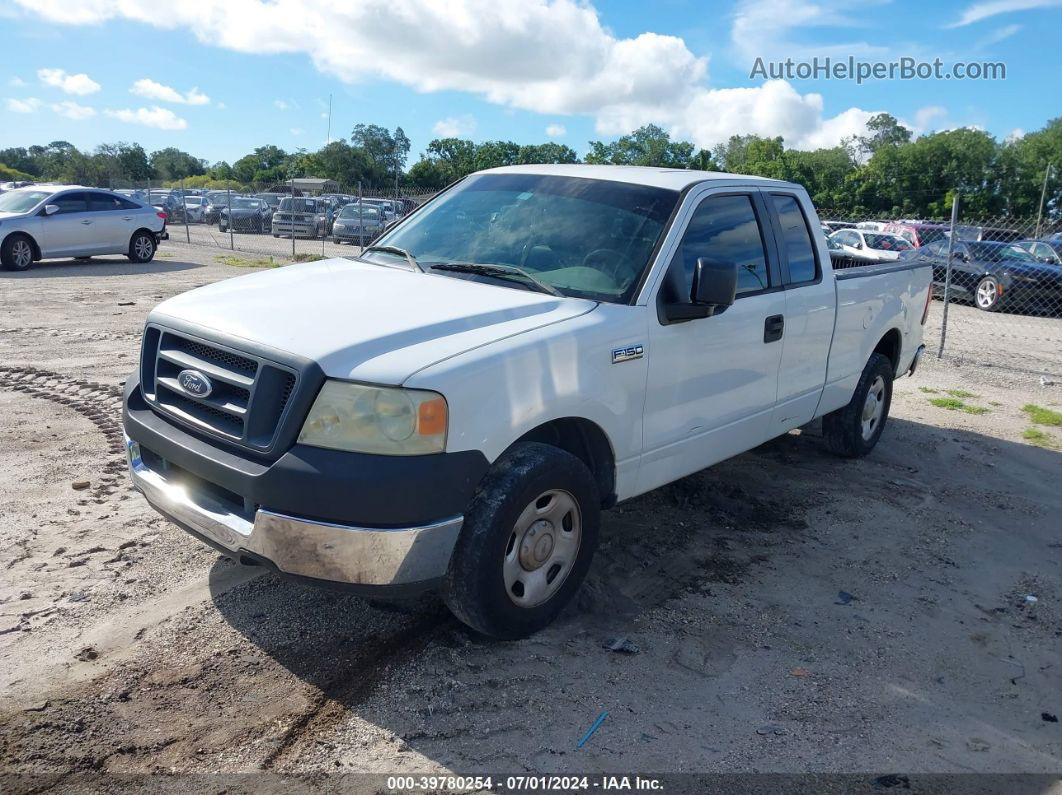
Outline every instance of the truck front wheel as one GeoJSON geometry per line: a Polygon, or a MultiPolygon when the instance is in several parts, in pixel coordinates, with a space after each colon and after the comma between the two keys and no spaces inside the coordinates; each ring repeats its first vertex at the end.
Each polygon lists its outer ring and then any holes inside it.
{"type": "Polygon", "coordinates": [[[443,585],[443,599],[454,614],[465,624],[486,635],[504,640],[525,637],[549,625],[575,593],[588,570],[597,541],[600,518],[600,498],[592,475],[584,463],[570,453],[550,445],[529,442],[516,444],[495,463],[472,500],[443,585]]]}
{"type": "Polygon", "coordinates": [[[892,394],[894,371],[891,361],[883,354],[873,353],[865,367],[849,405],[823,416],[823,433],[828,448],[835,454],[852,458],[865,456],[873,449],[880,437],[888,417],[892,394]]]}

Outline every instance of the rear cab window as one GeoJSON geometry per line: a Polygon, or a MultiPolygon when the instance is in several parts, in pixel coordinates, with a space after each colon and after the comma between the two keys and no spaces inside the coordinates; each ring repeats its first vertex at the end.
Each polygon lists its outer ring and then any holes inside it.
{"type": "Polygon", "coordinates": [[[779,225],[780,239],[783,249],[783,260],[788,263],[788,284],[795,286],[817,282],[821,277],[821,270],[806,217],[800,204],[794,195],[773,193],[770,197],[779,225]]]}

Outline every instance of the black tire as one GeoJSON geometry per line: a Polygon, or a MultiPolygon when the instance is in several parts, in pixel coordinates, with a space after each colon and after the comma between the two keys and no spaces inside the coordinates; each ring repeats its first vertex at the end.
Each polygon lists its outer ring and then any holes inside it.
{"type": "Polygon", "coordinates": [[[134,233],[130,241],[127,257],[133,262],[143,264],[151,261],[154,257],[157,249],[157,245],[153,234],[142,230],[134,233]]]}
{"type": "Polygon", "coordinates": [[[878,442],[886,424],[890,410],[894,375],[894,369],[891,360],[880,353],[873,353],[866,365],[850,402],[844,407],[828,414],[823,417],[823,434],[828,448],[831,452],[844,457],[855,458],[867,455],[878,442]],[[872,422],[867,433],[865,425],[871,391],[877,389],[880,380],[882,390],[880,402],[881,413],[877,420],[872,422]]]}
{"type": "Polygon", "coordinates": [[[342,245],[342,241],[337,236],[333,235],[332,238],[332,242],[337,245],[342,245]]]}
{"type": "Polygon", "coordinates": [[[219,222],[219,232],[224,233],[228,231],[227,227],[221,222],[219,222]]]}
{"type": "Polygon", "coordinates": [[[500,639],[514,639],[529,636],[552,622],[579,588],[589,567],[597,543],[600,518],[600,496],[592,474],[578,458],[552,445],[530,442],[517,444],[499,458],[484,478],[470,504],[441,592],[446,604],[458,619],[481,634],[500,639]],[[522,539],[517,539],[517,522],[534,503],[558,498],[574,505],[574,510],[561,509],[560,528],[547,522],[551,538],[546,560],[538,565],[551,590],[542,602],[523,607],[513,600],[523,595],[523,581],[506,588],[504,568],[507,555],[520,567],[518,546],[536,551],[537,542],[529,542],[533,525],[527,527],[522,539]],[[578,544],[572,561],[564,568],[553,560],[554,534],[574,532],[578,521],[578,544]],[[563,577],[556,587],[548,577],[555,567],[559,567],[553,577],[563,577]]]}
{"type": "Polygon", "coordinates": [[[263,220],[259,218],[256,222],[255,229],[255,234],[264,234],[264,225],[263,220]]]}
{"type": "Polygon", "coordinates": [[[0,262],[7,271],[25,271],[32,265],[34,250],[33,242],[27,235],[19,234],[12,234],[5,239],[0,249],[0,262]],[[29,258],[26,258],[27,246],[29,258]]]}
{"type": "Polygon", "coordinates": [[[975,307],[983,311],[992,312],[999,311],[1002,307],[1003,303],[1003,299],[999,292],[999,281],[995,276],[989,275],[985,275],[978,283],[974,291],[974,303],[975,307]]]}
{"type": "Polygon", "coordinates": [[[279,234],[275,233],[274,233],[271,235],[275,238],[279,238],[280,237],[279,234]]]}

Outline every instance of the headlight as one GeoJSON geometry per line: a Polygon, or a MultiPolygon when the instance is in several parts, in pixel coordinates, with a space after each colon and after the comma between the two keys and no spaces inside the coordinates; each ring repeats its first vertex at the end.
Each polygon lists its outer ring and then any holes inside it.
{"type": "Polygon", "coordinates": [[[338,231],[342,231],[346,229],[346,227],[343,223],[336,222],[334,226],[334,229],[338,231]]]}
{"type": "Polygon", "coordinates": [[[330,380],[325,382],[311,409],[298,438],[299,443],[320,447],[360,452],[393,455],[418,455],[442,452],[445,448],[448,414],[445,399],[437,393],[423,390],[368,386],[349,382],[330,380]]]}

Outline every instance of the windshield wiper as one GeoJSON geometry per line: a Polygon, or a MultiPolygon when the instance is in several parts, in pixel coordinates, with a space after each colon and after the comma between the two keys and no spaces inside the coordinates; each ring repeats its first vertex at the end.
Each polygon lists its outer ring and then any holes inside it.
{"type": "Polygon", "coordinates": [[[404,249],[396,246],[384,245],[379,246],[373,245],[362,250],[360,255],[374,251],[393,254],[399,256],[404,257],[410,265],[412,269],[422,273],[427,273],[424,268],[411,253],[404,249]]]}
{"type": "Polygon", "coordinates": [[[527,271],[514,266],[495,264],[457,263],[438,263],[429,265],[434,270],[440,270],[478,274],[503,278],[513,276],[524,279],[531,283],[538,291],[558,297],[567,297],[556,288],[540,280],[527,271]]]}

